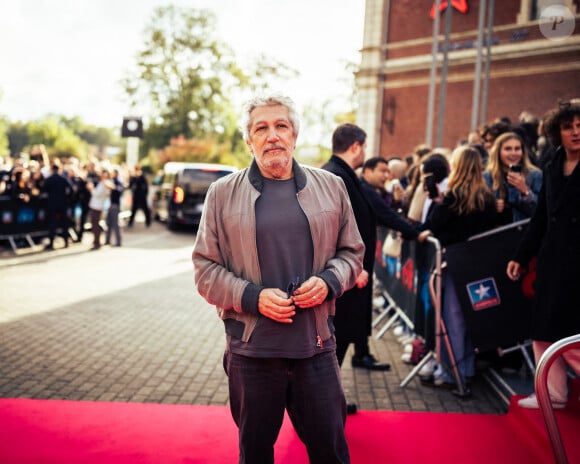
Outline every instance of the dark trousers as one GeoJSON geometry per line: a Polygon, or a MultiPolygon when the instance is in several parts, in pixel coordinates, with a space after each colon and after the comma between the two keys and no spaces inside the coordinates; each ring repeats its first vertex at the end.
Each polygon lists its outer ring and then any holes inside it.
{"type": "Polygon", "coordinates": [[[151,213],[146,199],[133,199],[131,211],[131,215],[129,221],[129,226],[133,226],[134,219],[137,211],[140,209],[144,212],[146,220],[146,224],[148,227],[151,223],[151,213]]]}
{"type": "Polygon", "coordinates": [[[61,229],[61,235],[66,243],[68,240],[68,232],[69,220],[67,214],[66,207],[60,208],[52,208],[48,208],[47,214],[49,225],[49,234],[50,244],[52,245],[55,237],[57,229],[61,229]]]}
{"type": "Polygon", "coordinates": [[[102,211],[93,209],[90,209],[90,215],[92,230],[94,238],[93,239],[93,246],[98,248],[100,245],[100,237],[102,230],[100,224],[101,217],[102,215],[102,211]]]}
{"type": "MultiPolygon", "coordinates": [[[[356,342],[354,343],[355,347],[355,356],[361,358],[369,354],[370,352],[368,344],[368,339],[365,337],[364,341],[356,342]]],[[[343,361],[349,346],[350,346],[351,342],[340,342],[337,340],[336,354],[338,361],[339,366],[342,366],[343,361]]]]}
{"type": "Polygon", "coordinates": [[[231,412],[239,431],[240,464],[265,464],[274,463],[274,447],[286,410],[300,439],[305,443],[310,464],[350,463],[348,448],[344,432],[346,417],[346,402],[340,379],[340,372],[334,352],[326,352],[307,359],[263,358],[254,358],[228,353],[224,357],[224,367],[228,376],[231,412]]]}
{"type": "Polygon", "coordinates": [[[116,240],[116,245],[119,246],[121,245],[121,233],[118,218],[120,210],[120,205],[111,203],[107,212],[106,221],[107,226],[106,239],[106,244],[111,244],[111,234],[114,233],[116,240]]]}
{"type": "Polygon", "coordinates": [[[90,208],[89,210],[88,204],[80,204],[81,208],[80,225],[79,223],[77,234],[79,241],[83,239],[82,238],[84,233],[84,227],[88,217],[90,208]]]}

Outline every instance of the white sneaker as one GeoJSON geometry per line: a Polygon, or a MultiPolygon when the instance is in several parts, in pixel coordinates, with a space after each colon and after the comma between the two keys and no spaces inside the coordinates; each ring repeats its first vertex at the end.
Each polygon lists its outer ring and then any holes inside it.
{"type": "MultiPolygon", "coordinates": [[[[518,402],[518,406],[528,409],[539,409],[539,404],[535,393],[528,396],[519,400],[518,402]]],[[[566,406],[566,402],[552,400],[552,405],[553,409],[564,409],[566,406]]]]}
{"type": "Polygon", "coordinates": [[[422,377],[427,377],[432,376],[434,372],[437,365],[437,364],[435,359],[432,358],[427,361],[427,363],[419,370],[418,375],[422,377]]]}
{"type": "Polygon", "coordinates": [[[385,306],[385,301],[384,297],[380,296],[378,297],[373,298],[372,303],[373,308],[380,309],[384,308],[385,306]]]}
{"type": "Polygon", "coordinates": [[[416,338],[415,334],[407,334],[400,336],[398,340],[401,344],[405,345],[413,342],[415,339],[416,338]]]}

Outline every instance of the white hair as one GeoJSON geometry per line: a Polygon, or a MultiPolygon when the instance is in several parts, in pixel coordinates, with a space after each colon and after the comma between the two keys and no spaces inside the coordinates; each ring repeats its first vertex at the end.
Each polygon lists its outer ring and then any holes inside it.
{"type": "Polygon", "coordinates": [[[276,95],[262,96],[257,96],[248,101],[244,106],[244,112],[242,116],[242,120],[241,131],[242,131],[244,140],[249,141],[249,132],[252,122],[251,113],[257,108],[267,106],[282,106],[287,108],[290,122],[293,127],[294,133],[297,137],[300,127],[300,120],[294,102],[291,98],[277,94],[276,95]]]}

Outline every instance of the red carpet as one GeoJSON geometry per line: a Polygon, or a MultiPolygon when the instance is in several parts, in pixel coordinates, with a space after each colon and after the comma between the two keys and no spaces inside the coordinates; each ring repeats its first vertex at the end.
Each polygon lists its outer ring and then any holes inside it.
{"type": "MultiPolygon", "coordinates": [[[[80,463],[84,464],[149,463],[154,464],[237,463],[237,433],[228,409],[224,407],[15,399],[0,399],[0,464],[29,463],[80,463]]],[[[353,464],[383,463],[396,464],[438,463],[501,464],[544,464],[553,462],[552,452],[540,412],[536,410],[523,410],[512,405],[507,415],[482,415],[377,411],[363,411],[347,419],[347,435],[353,464]]],[[[276,463],[308,463],[306,453],[287,417],[276,445],[276,463]]],[[[567,410],[556,412],[570,463],[580,463],[580,415],[578,411],[567,410]]]]}

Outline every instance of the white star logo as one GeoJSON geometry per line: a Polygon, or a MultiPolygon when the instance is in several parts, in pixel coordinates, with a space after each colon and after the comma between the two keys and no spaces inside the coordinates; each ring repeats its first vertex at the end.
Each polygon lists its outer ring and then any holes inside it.
{"type": "Polygon", "coordinates": [[[478,296],[480,301],[486,297],[489,297],[488,291],[489,293],[490,287],[488,286],[484,286],[481,282],[479,286],[475,291],[475,292],[478,296]]]}

